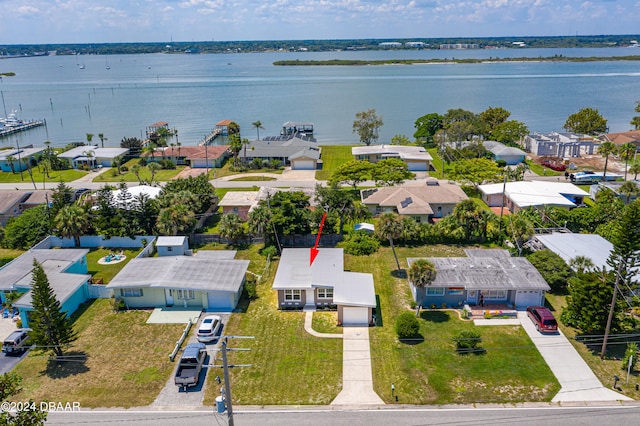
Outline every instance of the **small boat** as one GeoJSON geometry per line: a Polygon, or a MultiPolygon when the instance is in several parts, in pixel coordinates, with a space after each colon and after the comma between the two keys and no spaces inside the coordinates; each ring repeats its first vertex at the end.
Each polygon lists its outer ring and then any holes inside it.
{"type": "Polygon", "coordinates": [[[23,121],[17,118],[16,113],[10,113],[6,119],[4,121],[4,126],[9,128],[13,127],[17,127],[23,125],[24,123],[23,121]]]}
{"type": "Polygon", "coordinates": [[[106,69],[108,70],[112,69],[111,68],[108,62],[108,58],[105,58],[106,62],[106,69]]]}

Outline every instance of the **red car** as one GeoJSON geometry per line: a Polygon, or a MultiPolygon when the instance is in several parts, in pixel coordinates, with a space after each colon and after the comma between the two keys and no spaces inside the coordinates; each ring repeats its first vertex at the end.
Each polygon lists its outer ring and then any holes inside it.
{"type": "Polygon", "coordinates": [[[562,163],[558,163],[554,161],[544,160],[543,162],[542,160],[542,165],[552,169],[552,170],[559,171],[565,171],[566,169],[566,165],[562,163]]]}
{"type": "Polygon", "coordinates": [[[554,333],[558,331],[557,322],[550,310],[545,307],[539,306],[528,306],[527,309],[527,314],[534,324],[537,330],[542,333],[547,332],[554,333]]]}

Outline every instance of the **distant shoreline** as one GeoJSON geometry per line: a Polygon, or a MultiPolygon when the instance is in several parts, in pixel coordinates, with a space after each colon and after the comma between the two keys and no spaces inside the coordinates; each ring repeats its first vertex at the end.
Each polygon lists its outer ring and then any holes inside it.
{"type": "Polygon", "coordinates": [[[399,59],[377,60],[353,60],[349,59],[343,60],[338,59],[324,60],[285,60],[273,62],[274,66],[364,66],[371,65],[375,66],[386,65],[403,65],[426,64],[469,64],[484,63],[523,62],[591,62],[614,61],[640,61],[640,55],[619,56],[607,57],[567,57],[559,55],[551,57],[537,57],[491,58],[477,58],[457,59],[453,58],[435,59],[399,59]]]}

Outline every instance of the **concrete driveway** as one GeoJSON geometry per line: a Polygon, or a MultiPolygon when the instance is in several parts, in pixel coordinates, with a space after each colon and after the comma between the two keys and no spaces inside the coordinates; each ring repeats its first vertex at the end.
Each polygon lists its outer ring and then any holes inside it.
{"type": "Polygon", "coordinates": [[[518,312],[518,319],[560,383],[561,389],[551,402],[600,401],[627,401],[631,399],[608,388],[604,387],[596,376],[562,332],[555,334],[543,334],[537,331],[525,312],[518,312]]]}

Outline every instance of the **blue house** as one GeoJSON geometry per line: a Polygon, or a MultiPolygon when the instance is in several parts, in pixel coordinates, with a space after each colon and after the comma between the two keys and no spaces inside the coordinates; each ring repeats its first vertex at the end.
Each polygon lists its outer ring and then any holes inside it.
{"type": "Polygon", "coordinates": [[[4,172],[12,172],[17,173],[26,170],[28,165],[38,161],[41,156],[41,154],[46,148],[22,148],[20,149],[9,149],[0,151],[0,169],[4,172]]]}
{"type": "Polygon", "coordinates": [[[51,287],[56,297],[61,304],[62,311],[69,315],[73,314],[83,302],[89,298],[88,284],[91,277],[88,273],[86,254],[90,251],[87,249],[32,249],[0,268],[0,300],[6,303],[6,294],[15,291],[23,295],[13,303],[13,307],[18,308],[23,327],[29,327],[29,314],[33,309],[31,294],[33,261],[37,260],[42,266],[46,274],[51,287]]]}

